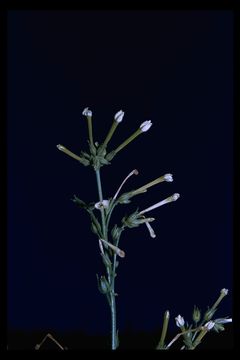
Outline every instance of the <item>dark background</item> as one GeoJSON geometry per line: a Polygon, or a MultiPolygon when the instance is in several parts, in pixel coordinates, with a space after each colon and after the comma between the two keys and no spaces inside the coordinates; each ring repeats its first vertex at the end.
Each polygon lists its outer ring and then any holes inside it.
{"type": "Polygon", "coordinates": [[[86,336],[107,336],[110,331],[110,314],[106,300],[97,290],[96,273],[102,275],[103,267],[100,260],[97,239],[91,232],[88,216],[70,201],[74,193],[86,202],[98,201],[95,175],[91,168],[86,168],[57,150],[56,145],[60,143],[77,153],[87,149],[87,125],[81,111],[88,105],[93,112],[94,140],[102,142],[117,111],[123,108],[125,116],[109,146],[110,150],[118,145],[144,121],[151,119],[154,126],[148,132],[140,136],[113,159],[112,166],[101,168],[104,198],[111,197],[127,174],[134,168],[139,169],[139,176],[130,178],[123,191],[132,190],[170,171],[174,177],[174,182],[160,184],[134,199],[130,205],[117,208],[113,220],[113,224],[138,207],[143,209],[176,192],[182,194],[178,201],[148,213],[157,218],[153,225],[157,238],[151,239],[145,226],[124,232],[119,245],[126,253],[126,259],[121,259],[116,283],[118,328],[121,334],[159,334],[164,310],[170,310],[170,331],[176,334],[174,317],[180,313],[190,322],[194,303],[204,311],[213,304],[222,288],[229,288],[229,295],[223,300],[216,317],[232,315],[232,269],[233,125],[233,14],[229,11],[120,11],[8,11],[8,118],[7,129],[8,151],[8,316],[9,346],[16,332],[82,333],[86,336]]]}

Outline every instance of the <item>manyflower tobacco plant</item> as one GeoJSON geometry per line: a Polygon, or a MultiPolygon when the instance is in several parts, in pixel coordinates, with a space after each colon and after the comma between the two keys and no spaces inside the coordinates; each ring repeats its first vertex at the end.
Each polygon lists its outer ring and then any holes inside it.
{"type": "MultiPolygon", "coordinates": [[[[111,312],[111,347],[114,351],[119,345],[116,317],[116,302],[115,281],[119,264],[117,257],[124,259],[126,255],[125,251],[119,247],[120,237],[124,231],[145,224],[151,237],[155,239],[156,235],[151,225],[155,218],[143,215],[164,205],[175,201],[179,199],[180,195],[176,193],[140,211],[138,208],[131,214],[126,215],[122,218],[120,223],[115,225],[111,228],[110,222],[113,211],[117,205],[128,204],[134,196],[140,195],[146,193],[149,188],[163,182],[173,182],[173,175],[168,173],[159,177],[136,189],[123,193],[121,193],[123,187],[128,179],[134,175],[138,175],[138,169],[132,170],[124,179],[116,191],[114,195],[106,198],[103,197],[102,185],[100,173],[100,169],[105,165],[110,165],[112,160],[117,154],[120,151],[141,134],[145,133],[151,128],[152,124],[151,120],[144,121],[135,132],[124,141],[114,150],[108,151],[107,148],[114,133],[124,117],[124,112],[121,110],[114,115],[112,124],[103,142],[102,143],[94,142],[92,120],[93,115],[91,109],[85,108],[82,113],[87,119],[89,152],[81,151],[79,155],[74,153],[62,145],[57,145],[58,149],[84,166],[91,166],[95,173],[98,192],[98,199],[92,203],[86,203],[74,195],[73,202],[89,214],[91,223],[91,229],[97,238],[97,243],[105,270],[105,274],[97,277],[97,283],[99,291],[105,295],[111,312]]],[[[162,332],[161,337],[156,349],[168,350],[178,338],[182,337],[184,345],[180,349],[193,350],[199,345],[208,332],[215,330],[216,332],[223,331],[225,324],[232,322],[232,318],[221,318],[212,320],[219,304],[228,293],[228,289],[223,288],[215,303],[202,316],[200,309],[194,306],[193,315],[192,317],[194,324],[189,326],[182,316],[178,315],[175,319],[176,325],[181,331],[166,345],[165,340],[167,334],[170,312],[166,311],[164,315],[162,332]]]]}
{"type": "Polygon", "coordinates": [[[82,113],[87,120],[88,132],[88,138],[89,152],[81,151],[79,155],[74,153],[62,145],[57,145],[58,149],[84,166],[92,166],[96,176],[96,180],[99,198],[96,202],[87,204],[74,195],[72,201],[81,208],[87,211],[90,217],[91,223],[91,230],[97,237],[97,241],[103,263],[105,267],[105,274],[97,277],[97,283],[100,292],[105,295],[109,305],[111,313],[111,347],[113,350],[117,348],[119,343],[116,319],[116,300],[115,285],[116,271],[119,264],[117,257],[125,258],[125,251],[119,248],[119,244],[120,238],[124,230],[145,224],[151,237],[155,239],[156,235],[150,223],[156,219],[152,217],[147,217],[143,215],[163,205],[177,200],[181,196],[177,193],[141,211],[137,209],[134,213],[124,216],[119,225],[115,224],[110,231],[110,222],[113,211],[118,204],[128,204],[134,196],[146,193],[149,188],[162,182],[172,182],[173,178],[172,174],[165,174],[137,189],[121,194],[122,188],[128,179],[133,175],[138,175],[138,170],[134,169],[122,182],[116,192],[112,197],[104,198],[103,195],[100,168],[106,165],[110,165],[114,157],[138,136],[146,132],[151,128],[152,124],[151,120],[144,121],[135,132],[131,135],[116,148],[109,152],[107,148],[114,133],[124,117],[124,112],[121,110],[114,115],[112,124],[105,138],[102,143],[94,142],[93,129],[93,113],[89,108],[85,108],[82,113]]]}

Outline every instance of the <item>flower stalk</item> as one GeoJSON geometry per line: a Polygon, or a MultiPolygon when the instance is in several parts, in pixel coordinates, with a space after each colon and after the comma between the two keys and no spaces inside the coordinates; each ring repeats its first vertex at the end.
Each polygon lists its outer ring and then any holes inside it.
{"type": "Polygon", "coordinates": [[[172,174],[166,174],[154,180],[139,188],[135,190],[131,193],[132,196],[145,192],[148,188],[153,186],[157,184],[165,181],[170,182],[174,181],[173,180],[173,178],[172,174]]]}
{"type": "Polygon", "coordinates": [[[148,131],[152,125],[151,121],[149,120],[141,124],[139,128],[129,137],[121,144],[114,150],[113,149],[114,156],[121,150],[125,147],[137,137],[142,133],[148,131]]]}
{"type": "Polygon", "coordinates": [[[94,146],[93,138],[92,121],[92,111],[87,108],[84,109],[82,114],[87,117],[88,128],[89,140],[91,145],[94,146]]]}
{"type": "Polygon", "coordinates": [[[124,115],[124,112],[121,110],[115,114],[114,119],[114,120],[110,129],[102,145],[103,148],[106,148],[114,133],[118,125],[122,120],[124,115]]]}
{"type": "Polygon", "coordinates": [[[169,318],[170,316],[169,311],[166,311],[164,314],[163,322],[163,326],[161,336],[159,343],[156,348],[157,350],[162,349],[164,349],[165,345],[165,340],[167,332],[169,322],[169,318]]]}

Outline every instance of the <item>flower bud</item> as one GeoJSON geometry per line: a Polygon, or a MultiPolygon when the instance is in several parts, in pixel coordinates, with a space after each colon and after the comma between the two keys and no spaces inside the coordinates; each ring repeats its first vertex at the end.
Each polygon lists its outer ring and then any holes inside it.
{"type": "Polygon", "coordinates": [[[105,293],[109,292],[109,285],[105,277],[106,276],[101,276],[100,279],[100,286],[103,294],[107,294],[105,293]]]}
{"type": "Polygon", "coordinates": [[[223,288],[221,291],[221,294],[225,296],[226,295],[228,294],[228,289],[223,288]]]}
{"type": "Polygon", "coordinates": [[[145,132],[149,130],[152,125],[152,124],[151,120],[148,120],[144,122],[140,125],[140,128],[141,132],[145,132]]]}
{"type": "Polygon", "coordinates": [[[164,176],[164,180],[168,182],[172,182],[173,181],[173,177],[172,174],[165,174],[164,176]]]}
{"type": "Polygon", "coordinates": [[[115,114],[114,119],[117,123],[120,123],[122,120],[124,116],[124,112],[121,110],[119,111],[115,114]]]}
{"type": "Polygon", "coordinates": [[[82,113],[83,115],[88,117],[92,117],[92,111],[88,109],[88,107],[84,109],[82,113]]]}
{"type": "Polygon", "coordinates": [[[181,328],[182,327],[183,327],[185,323],[184,318],[180,315],[179,315],[175,318],[176,324],[177,326],[181,328]]]}
{"type": "Polygon", "coordinates": [[[103,200],[102,202],[98,202],[94,205],[96,209],[100,210],[102,208],[106,208],[104,209],[108,208],[109,204],[109,200],[103,200]]]}
{"type": "Polygon", "coordinates": [[[194,306],[193,316],[193,320],[195,323],[199,322],[201,315],[201,313],[198,307],[194,306]]]}
{"type": "Polygon", "coordinates": [[[211,321],[207,322],[204,326],[204,328],[208,330],[208,331],[212,329],[214,327],[215,323],[214,321],[211,321]]]}

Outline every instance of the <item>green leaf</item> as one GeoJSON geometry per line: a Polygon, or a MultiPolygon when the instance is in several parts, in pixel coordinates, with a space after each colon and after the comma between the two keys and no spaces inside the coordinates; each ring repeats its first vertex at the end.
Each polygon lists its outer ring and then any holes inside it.
{"type": "Polygon", "coordinates": [[[76,202],[76,205],[80,207],[85,209],[87,208],[87,204],[76,196],[75,194],[73,199],[71,199],[75,204],[76,202]]]}
{"type": "Polygon", "coordinates": [[[111,235],[113,240],[113,244],[115,245],[119,239],[120,235],[121,235],[122,229],[120,228],[115,224],[113,228],[112,227],[111,235]]]}
{"type": "Polygon", "coordinates": [[[108,165],[111,163],[108,161],[103,157],[99,157],[99,161],[101,165],[108,165]]]}
{"type": "Polygon", "coordinates": [[[85,166],[89,166],[90,165],[90,161],[84,158],[80,158],[79,161],[79,162],[85,166]]]}
{"type": "Polygon", "coordinates": [[[129,193],[125,193],[121,195],[118,199],[118,203],[122,204],[126,204],[131,202],[129,199],[130,195],[129,197],[129,193]]]}
{"type": "Polygon", "coordinates": [[[106,278],[104,277],[106,276],[101,276],[100,279],[100,284],[101,292],[104,294],[109,293],[110,289],[110,286],[106,278]]]}
{"type": "Polygon", "coordinates": [[[207,308],[209,309],[205,312],[204,316],[204,320],[208,321],[212,319],[213,316],[217,310],[217,308],[213,309],[209,308],[211,309],[207,308]]]}
{"type": "Polygon", "coordinates": [[[97,154],[98,156],[103,157],[106,155],[106,151],[105,146],[104,148],[101,144],[98,149],[97,154]]]}
{"type": "Polygon", "coordinates": [[[81,151],[81,157],[83,157],[87,159],[88,160],[92,159],[91,158],[91,156],[87,153],[83,151],[81,151]]]}
{"type": "Polygon", "coordinates": [[[103,254],[101,254],[103,262],[106,267],[110,269],[112,266],[112,264],[107,253],[103,254]]]}
{"type": "Polygon", "coordinates": [[[192,336],[191,332],[189,332],[184,335],[182,336],[184,336],[184,340],[183,341],[186,346],[186,347],[191,349],[193,344],[192,341],[192,336]]]}
{"type": "Polygon", "coordinates": [[[93,166],[95,171],[99,169],[101,165],[98,157],[94,157],[92,161],[93,166]]]}
{"type": "Polygon", "coordinates": [[[106,157],[106,160],[111,161],[114,157],[116,155],[115,151],[111,151],[113,152],[108,153],[106,157]]]}
{"type": "Polygon", "coordinates": [[[100,237],[98,231],[98,230],[94,223],[91,223],[91,228],[92,232],[100,237]]]}
{"type": "Polygon", "coordinates": [[[96,147],[88,141],[90,151],[91,155],[95,156],[97,152],[96,147]]]}
{"type": "Polygon", "coordinates": [[[213,330],[215,330],[217,332],[224,331],[225,329],[223,325],[218,323],[215,323],[214,328],[213,326],[213,330]]]}
{"type": "Polygon", "coordinates": [[[91,219],[94,226],[96,227],[97,233],[99,236],[100,237],[102,237],[102,231],[101,226],[99,222],[95,216],[91,211],[90,213],[91,219]]]}

